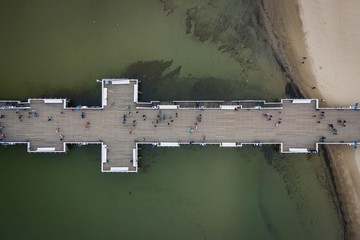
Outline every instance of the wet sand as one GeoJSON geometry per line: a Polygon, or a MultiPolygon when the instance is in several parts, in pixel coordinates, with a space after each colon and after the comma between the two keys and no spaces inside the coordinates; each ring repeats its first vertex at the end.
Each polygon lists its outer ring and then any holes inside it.
{"type": "MultiPolygon", "coordinates": [[[[360,81],[356,80],[360,72],[358,56],[360,52],[359,42],[360,33],[355,26],[359,26],[360,20],[358,13],[360,9],[360,2],[352,1],[345,3],[338,1],[329,2],[322,0],[312,1],[294,0],[266,1],[262,2],[259,0],[258,3],[262,11],[262,19],[264,27],[270,37],[270,41],[279,61],[290,80],[296,84],[304,97],[324,99],[321,104],[331,106],[353,106],[359,99],[358,89],[360,89],[360,81]]],[[[360,163],[360,153],[349,146],[327,147],[337,192],[342,204],[343,217],[347,223],[347,228],[352,238],[356,239],[360,238],[360,173],[359,169],[360,163]]]]}

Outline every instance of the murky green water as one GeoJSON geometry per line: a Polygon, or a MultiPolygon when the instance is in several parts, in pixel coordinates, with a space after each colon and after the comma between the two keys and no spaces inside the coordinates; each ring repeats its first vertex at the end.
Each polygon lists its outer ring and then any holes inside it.
{"type": "Polygon", "coordinates": [[[339,239],[342,229],[330,195],[327,189],[329,180],[321,160],[318,156],[312,156],[308,159],[303,154],[292,157],[274,152],[271,148],[262,150],[253,146],[238,150],[233,149],[227,150],[212,146],[200,151],[198,147],[190,148],[155,150],[148,148],[142,149],[142,169],[140,174],[100,174],[100,149],[96,147],[89,147],[73,150],[66,154],[27,154],[25,147],[9,147],[0,151],[0,179],[2,192],[1,203],[1,239],[111,239],[115,238],[134,239],[339,239]],[[271,164],[266,159],[265,154],[271,155],[271,164]]]}
{"type": "MultiPolygon", "coordinates": [[[[290,155],[279,154],[271,148],[220,149],[216,147],[151,150],[146,148],[141,150],[141,174],[100,174],[100,149],[96,147],[77,148],[65,154],[27,154],[25,147],[13,146],[8,148],[0,147],[0,213],[0,239],[169,239],[340,239],[344,233],[333,188],[324,160],[320,156],[290,155]]],[[[99,104],[100,91],[95,79],[111,77],[138,77],[142,82],[142,100],[173,99],[261,99],[274,100],[285,96],[285,80],[260,29],[252,1],[189,1],[82,1],[3,1],[0,16],[1,37],[0,42],[0,99],[23,99],[42,96],[72,98],[75,104],[99,104]]]]}

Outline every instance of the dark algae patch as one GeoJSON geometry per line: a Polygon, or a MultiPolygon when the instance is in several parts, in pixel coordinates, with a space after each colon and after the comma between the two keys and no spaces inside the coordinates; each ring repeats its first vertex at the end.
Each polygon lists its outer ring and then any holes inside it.
{"type": "Polygon", "coordinates": [[[208,4],[200,5],[190,8],[186,10],[186,34],[193,34],[201,42],[211,41],[218,46],[218,51],[230,53],[230,56],[240,62],[244,68],[248,68],[255,67],[254,61],[263,50],[270,47],[266,45],[265,37],[258,23],[255,9],[252,1],[227,1],[224,6],[216,1],[209,1],[208,4]]]}
{"type": "Polygon", "coordinates": [[[333,171],[331,167],[331,156],[326,147],[322,146],[321,145],[321,150],[323,154],[325,160],[326,166],[328,170],[330,175],[331,181],[323,181],[324,184],[330,189],[334,189],[333,194],[334,195],[332,199],[333,199],[334,205],[338,206],[339,215],[341,215],[341,220],[343,224],[344,230],[343,228],[344,234],[344,235],[342,239],[346,240],[350,239],[350,236],[348,227],[348,223],[345,216],[346,215],[344,211],[343,206],[340,200],[340,196],[338,192],[338,189],[336,189],[335,178],[333,171]]]}
{"type": "Polygon", "coordinates": [[[174,13],[175,10],[178,6],[175,0],[160,0],[164,5],[163,11],[167,12],[167,16],[173,13],[174,13]]]}

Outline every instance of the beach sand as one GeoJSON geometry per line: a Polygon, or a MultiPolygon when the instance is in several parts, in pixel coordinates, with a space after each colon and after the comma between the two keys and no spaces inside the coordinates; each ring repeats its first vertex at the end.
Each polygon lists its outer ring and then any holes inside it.
{"type": "MultiPolygon", "coordinates": [[[[324,99],[322,104],[328,106],[352,106],[360,100],[360,82],[358,78],[360,74],[360,32],[358,28],[360,24],[360,1],[352,0],[346,1],[336,0],[332,1],[322,0],[279,0],[259,1],[262,13],[262,23],[269,36],[270,41],[279,61],[290,80],[294,82],[300,89],[304,97],[324,99]]],[[[329,153],[332,170],[335,178],[336,187],[341,203],[350,236],[354,239],[360,239],[360,151],[356,151],[352,146],[332,146],[327,148],[329,153]]]]}
{"type": "MultiPolygon", "coordinates": [[[[320,0],[313,1],[299,0],[299,10],[305,34],[305,39],[309,56],[309,62],[313,73],[314,73],[319,90],[329,106],[353,106],[360,98],[359,90],[360,86],[359,75],[360,77],[360,31],[358,27],[360,24],[360,1],[355,0],[345,1],[338,0],[334,1],[320,0]]],[[[360,239],[360,152],[351,147],[344,147],[329,148],[333,157],[333,168],[338,176],[336,179],[342,201],[347,210],[350,224],[349,229],[355,239],[360,239]]]]}

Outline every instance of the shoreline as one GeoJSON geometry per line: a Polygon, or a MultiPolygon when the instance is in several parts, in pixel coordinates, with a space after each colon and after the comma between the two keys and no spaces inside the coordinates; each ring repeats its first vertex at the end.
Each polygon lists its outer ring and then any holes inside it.
{"type": "MultiPolygon", "coordinates": [[[[257,0],[258,8],[260,12],[260,21],[267,35],[274,52],[274,55],[291,85],[300,93],[299,97],[324,99],[325,97],[331,99],[328,102],[322,101],[321,105],[330,106],[349,104],[349,101],[342,101],[341,96],[333,99],[334,91],[328,93],[329,88],[323,89],[325,83],[334,89],[334,85],[330,82],[326,82],[327,79],[323,79],[323,83],[318,81],[319,75],[314,69],[314,59],[321,58],[321,56],[310,56],[308,50],[308,32],[304,30],[303,15],[300,0],[291,0],[269,1],[257,0]]],[[[345,229],[344,234],[354,239],[360,238],[360,233],[359,225],[360,219],[360,203],[359,198],[360,186],[355,186],[358,179],[360,183],[360,173],[357,169],[356,158],[353,147],[346,146],[333,146],[323,148],[325,160],[330,172],[332,179],[332,183],[339,202],[342,217],[345,229]]],[[[357,97],[353,91],[353,98],[357,97]]],[[[321,66],[319,69],[324,70],[321,66]]]]}

